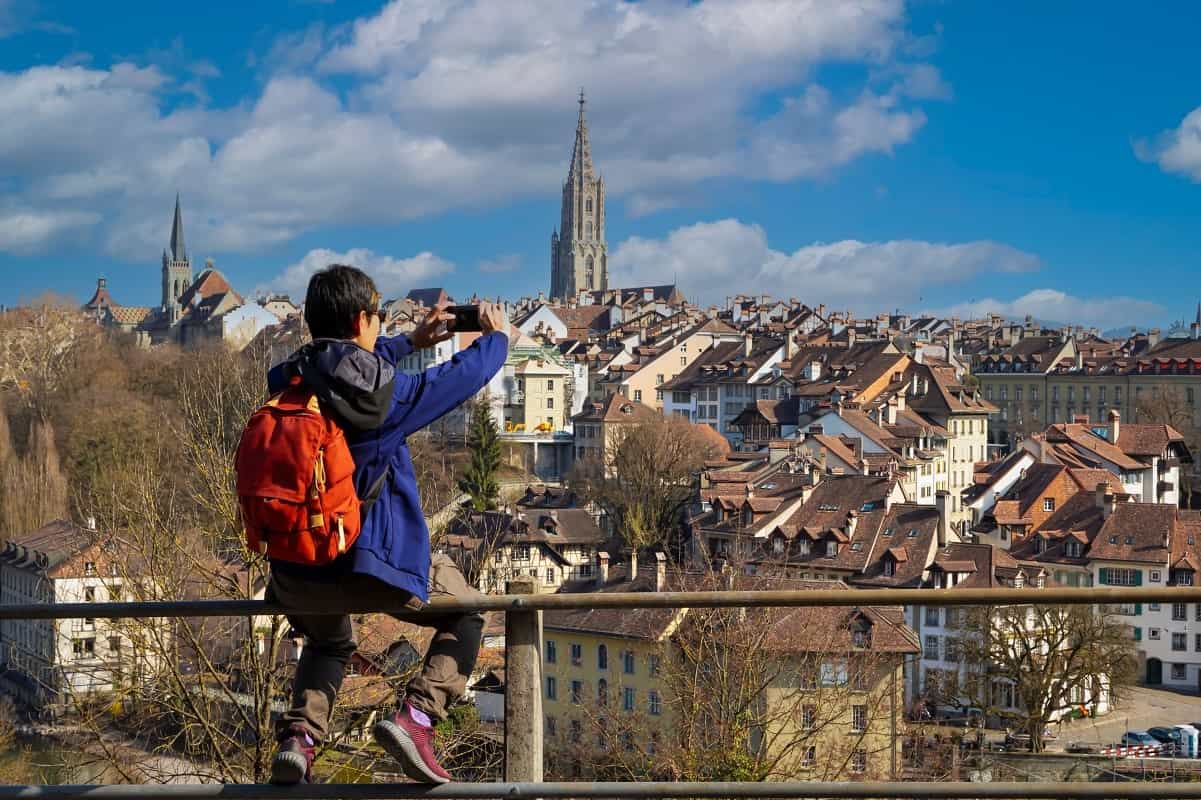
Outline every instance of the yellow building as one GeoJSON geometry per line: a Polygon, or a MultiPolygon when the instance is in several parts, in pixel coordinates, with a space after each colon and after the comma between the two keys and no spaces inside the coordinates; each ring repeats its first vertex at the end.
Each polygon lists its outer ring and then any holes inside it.
{"type": "Polygon", "coordinates": [[[587,408],[572,419],[575,442],[575,457],[576,461],[589,460],[602,460],[614,442],[619,430],[625,426],[657,418],[658,412],[641,402],[629,400],[622,394],[612,394],[605,403],[587,408]]]}
{"type": "Polygon", "coordinates": [[[570,395],[564,388],[572,376],[571,369],[549,360],[527,359],[514,369],[517,390],[514,405],[506,408],[506,422],[515,426],[522,425],[525,432],[552,432],[564,430],[570,395]]]}
{"type": "MultiPolygon", "coordinates": [[[[544,619],[544,696],[546,772],[549,777],[728,779],[741,775],[768,780],[861,780],[890,778],[899,774],[903,699],[902,660],[921,652],[916,635],[904,622],[902,608],[845,608],[829,609],[688,610],[684,609],[597,609],[547,612],[544,619]]],[[[607,563],[602,559],[599,591],[657,591],[668,583],[662,556],[654,573],[627,582],[625,566],[614,580],[607,582],[607,563]]],[[[735,589],[798,588],[817,584],[726,575],[724,580],[735,589]]],[[[702,588],[695,578],[670,588],[702,588]]],[[[821,589],[846,587],[838,582],[822,582],[821,589]]]]}
{"type": "Polygon", "coordinates": [[[637,360],[620,365],[622,369],[611,369],[604,387],[605,391],[617,392],[632,400],[644,403],[661,412],[663,408],[663,398],[660,386],[676,377],[706,351],[719,343],[742,341],[743,335],[720,320],[707,320],[677,336],[646,346],[647,352],[641,354],[642,347],[636,348],[637,360]]]}

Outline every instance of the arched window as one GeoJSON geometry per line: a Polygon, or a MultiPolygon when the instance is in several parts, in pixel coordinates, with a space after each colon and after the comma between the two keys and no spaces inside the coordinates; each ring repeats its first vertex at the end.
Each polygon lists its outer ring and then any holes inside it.
{"type": "Polygon", "coordinates": [[[586,212],[591,213],[593,209],[592,199],[590,197],[586,199],[585,208],[586,212]]]}
{"type": "Polygon", "coordinates": [[[586,264],[586,273],[589,278],[593,275],[594,267],[594,257],[590,255],[587,257],[586,264]]]}
{"type": "Polygon", "coordinates": [[[608,684],[606,679],[600,679],[597,684],[597,702],[598,706],[603,707],[607,706],[608,698],[608,684]]]}
{"type": "Polygon", "coordinates": [[[603,644],[599,644],[597,652],[597,665],[599,670],[608,670],[607,646],[603,644]]]}
{"type": "Polygon", "coordinates": [[[586,239],[592,239],[592,221],[586,222],[585,231],[586,239]]]}

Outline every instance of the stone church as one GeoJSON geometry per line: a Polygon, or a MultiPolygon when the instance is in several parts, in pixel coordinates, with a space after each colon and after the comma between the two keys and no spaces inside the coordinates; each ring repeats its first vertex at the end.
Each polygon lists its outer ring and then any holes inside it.
{"type": "Polygon", "coordinates": [[[582,291],[600,291],[608,288],[607,253],[605,238],[605,190],[603,178],[594,173],[585,113],[586,100],[581,90],[576,132],[569,172],[563,187],[560,227],[551,236],[551,276],[550,297],[558,299],[574,298],[582,291]]]}

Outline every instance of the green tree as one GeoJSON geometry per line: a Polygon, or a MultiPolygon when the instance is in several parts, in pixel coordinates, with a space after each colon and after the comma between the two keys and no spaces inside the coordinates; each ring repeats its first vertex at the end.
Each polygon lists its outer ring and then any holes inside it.
{"type": "Polygon", "coordinates": [[[472,508],[477,511],[494,510],[497,506],[499,487],[497,475],[501,462],[501,456],[498,430],[487,400],[483,398],[475,403],[468,438],[469,460],[459,481],[460,490],[470,495],[472,508]]]}

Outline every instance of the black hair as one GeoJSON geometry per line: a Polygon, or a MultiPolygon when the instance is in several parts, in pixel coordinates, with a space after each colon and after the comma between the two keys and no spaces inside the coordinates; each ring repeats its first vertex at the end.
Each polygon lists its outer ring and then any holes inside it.
{"type": "Polygon", "coordinates": [[[349,339],[355,337],[355,322],[360,312],[374,313],[378,310],[380,296],[371,277],[353,266],[334,264],[314,274],[309,281],[305,300],[304,317],[313,338],[349,339]]]}

